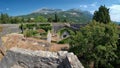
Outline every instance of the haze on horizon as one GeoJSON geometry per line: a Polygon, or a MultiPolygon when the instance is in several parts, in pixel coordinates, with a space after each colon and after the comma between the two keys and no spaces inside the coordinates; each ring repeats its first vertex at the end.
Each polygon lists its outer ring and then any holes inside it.
{"type": "Polygon", "coordinates": [[[1,0],[0,3],[0,13],[7,13],[12,16],[25,15],[33,12],[34,11],[39,10],[37,9],[46,8],[44,7],[48,8],[61,9],[66,10],[74,8],[77,8],[83,10],[88,11],[93,14],[95,10],[97,10],[98,9],[100,5],[104,5],[108,8],[110,8],[110,14],[112,21],[120,22],[120,0],[115,0],[117,1],[111,0],[75,0],[77,1],[73,0],[1,0]]]}

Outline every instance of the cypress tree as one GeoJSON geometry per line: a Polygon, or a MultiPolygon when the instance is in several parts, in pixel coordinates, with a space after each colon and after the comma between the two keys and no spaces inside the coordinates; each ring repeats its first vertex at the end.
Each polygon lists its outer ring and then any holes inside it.
{"type": "Polygon", "coordinates": [[[98,11],[95,11],[94,13],[93,20],[97,20],[95,21],[106,24],[110,22],[111,22],[110,16],[109,13],[109,9],[104,6],[100,6],[98,11]]]}
{"type": "Polygon", "coordinates": [[[55,13],[55,18],[54,22],[59,22],[60,20],[58,17],[57,13],[55,13]]]}

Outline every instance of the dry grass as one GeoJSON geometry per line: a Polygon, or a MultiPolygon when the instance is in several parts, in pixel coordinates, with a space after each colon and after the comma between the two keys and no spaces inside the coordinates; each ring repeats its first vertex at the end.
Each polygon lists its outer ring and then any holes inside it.
{"type": "Polygon", "coordinates": [[[54,51],[55,52],[63,50],[68,50],[69,49],[69,45],[67,44],[60,44],[52,43],[52,45],[53,46],[49,47],[49,51],[54,51]]]}
{"type": "MultiPolygon", "coordinates": [[[[69,46],[68,44],[63,44],[49,43],[47,41],[33,38],[25,38],[23,35],[19,34],[10,34],[4,37],[2,37],[3,44],[4,46],[4,50],[6,51],[13,47],[24,48],[24,49],[35,50],[51,51],[54,52],[52,51],[56,52],[62,50],[66,50],[70,47],[69,46]],[[44,46],[43,44],[39,44],[39,42],[41,42],[45,44],[48,44],[50,46],[44,46]]],[[[4,57],[3,56],[2,57],[0,53],[0,58],[4,57]]]]}

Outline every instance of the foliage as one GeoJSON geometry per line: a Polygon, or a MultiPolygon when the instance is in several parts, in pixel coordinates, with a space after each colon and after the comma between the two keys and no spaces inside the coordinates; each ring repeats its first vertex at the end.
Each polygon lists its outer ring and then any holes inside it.
{"type": "Polygon", "coordinates": [[[47,31],[52,29],[52,26],[51,25],[46,23],[47,24],[40,24],[32,23],[34,24],[30,23],[32,24],[22,24],[19,26],[20,30],[22,26],[24,30],[27,29],[33,29],[35,27],[37,29],[44,29],[47,33],[47,31]]]}
{"type": "Polygon", "coordinates": [[[69,37],[67,37],[59,41],[58,44],[62,44],[69,43],[69,41],[71,37],[71,36],[75,35],[75,32],[69,28],[63,28],[59,30],[58,33],[60,36],[62,35],[64,31],[67,31],[69,33],[69,37]]]}
{"type": "Polygon", "coordinates": [[[0,18],[1,22],[0,20],[0,23],[8,23],[9,22],[9,18],[8,14],[5,14],[1,13],[0,18]]]}
{"type": "Polygon", "coordinates": [[[47,19],[42,16],[39,16],[35,18],[35,22],[47,22],[47,19]]]}
{"type": "Polygon", "coordinates": [[[117,54],[116,56],[115,52],[117,49],[117,45],[116,45],[118,38],[118,32],[116,24],[112,23],[105,24],[93,21],[91,22],[93,23],[91,23],[86,26],[82,28],[81,29],[81,30],[76,33],[77,34],[73,36],[72,35],[71,40],[69,44],[71,45],[70,51],[74,52],[74,53],[80,57],[84,58],[85,66],[90,65],[92,61],[93,63],[94,61],[94,64],[95,68],[99,68],[97,67],[103,68],[112,67],[111,62],[115,60],[116,57],[117,59],[117,54]]]}
{"type": "Polygon", "coordinates": [[[38,24],[40,25],[36,28],[40,29],[44,29],[47,33],[47,31],[52,29],[52,26],[49,24],[38,24]]]}
{"type": "Polygon", "coordinates": [[[0,16],[0,23],[5,24],[11,23],[11,24],[24,22],[24,19],[20,17],[10,17],[8,14],[4,13],[6,14],[1,13],[0,16]]]}
{"type": "Polygon", "coordinates": [[[68,37],[58,42],[58,44],[64,44],[69,43],[70,37],[68,37]]]}
{"type": "Polygon", "coordinates": [[[114,68],[119,68],[120,66],[120,59],[119,61],[120,57],[120,38],[118,41],[117,47],[117,51],[115,51],[115,52],[118,57],[118,58],[115,59],[112,64],[113,64],[114,68]]]}
{"type": "Polygon", "coordinates": [[[54,22],[59,22],[60,20],[58,17],[57,13],[55,13],[55,17],[54,22]]]}
{"type": "Polygon", "coordinates": [[[9,19],[11,20],[9,21],[11,24],[20,23],[24,22],[23,18],[17,17],[10,17],[9,19]]]}
{"type": "Polygon", "coordinates": [[[23,33],[25,37],[31,37],[37,34],[37,31],[33,30],[25,30],[23,33]]]}
{"type": "Polygon", "coordinates": [[[93,20],[97,20],[96,21],[101,23],[105,23],[105,24],[110,22],[111,20],[110,21],[109,9],[108,9],[104,6],[100,6],[98,11],[95,11],[94,13],[93,20]]]}
{"type": "Polygon", "coordinates": [[[46,33],[49,29],[50,31],[52,27],[51,24],[46,24],[48,23],[44,24],[35,24],[37,23],[25,24],[21,23],[19,27],[24,35],[27,37],[32,37],[30,36],[38,35],[46,36],[47,33],[46,33]],[[38,30],[37,32],[37,30],[41,29],[45,30],[45,33],[40,33],[40,35],[38,30]],[[33,29],[36,28],[35,30],[33,29]]]}
{"type": "Polygon", "coordinates": [[[53,22],[53,21],[52,17],[49,17],[48,20],[48,22],[53,22]]]}
{"type": "Polygon", "coordinates": [[[37,24],[26,24],[26,27],[29,29],[34,29],[32,28],[37,27],[37,24]]]}
{"type": "Polygon", "coordinates": [[[58,31],[58,32],[60,36],[62,35],[64,31],[66,31],[71,35],[75,35],[75,32],[72,30],[68,28],[63,28],[58,31]]]}
{"type": "Polygon", "coordinates": [[[28,18],[26,21],[26,22],[31,23],[35,22],[34,19],[35,18],[28,18]]]}

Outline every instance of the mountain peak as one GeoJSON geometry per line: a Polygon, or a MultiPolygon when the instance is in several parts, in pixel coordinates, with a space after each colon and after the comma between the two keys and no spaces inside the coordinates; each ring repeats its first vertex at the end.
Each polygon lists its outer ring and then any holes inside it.
{"type": "Polygon", "coordinates": [[[87,11],[83,11],[79,9],[73,8],[75,9],[64,10],[60,9],[46,8],[42,8],[40,9],[39,9],[30,14],[24,16],[24,18],[34,18],[38,16],[42,16],[48,19],[49,18],[50,18],[54,19],[55,17],[55,12],[57,12],[57,16],[58,16],[61,22],[65,20],[67,20],[69,22],[82,23],[86,23],[92,19],[92,14],[89,14],[91,13],[87,11]]]}
{"type": "Polygon", "coordinates": [[[58,9],[48,8],[43,8],[39,9],[33,12],[34,13],[44,13],[45,14],[57,12],[62,12],[63,10],[62,9],[58,9]]]}

